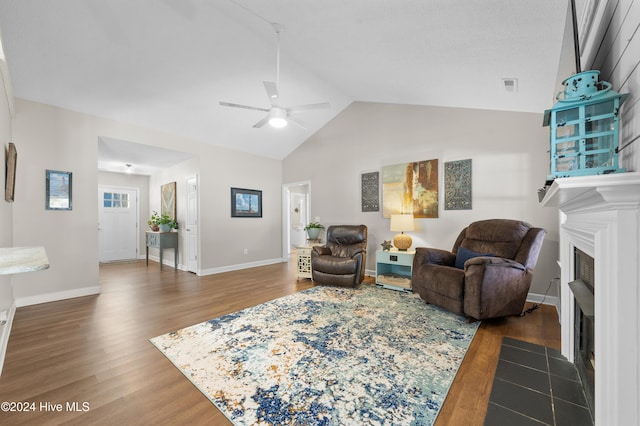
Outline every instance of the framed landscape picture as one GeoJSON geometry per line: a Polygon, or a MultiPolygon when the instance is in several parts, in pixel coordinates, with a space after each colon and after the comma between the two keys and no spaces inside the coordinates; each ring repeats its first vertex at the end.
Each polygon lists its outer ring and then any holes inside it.
{"type": "Polygon", "coordinates": [[[231,188],[231,217],[247,217],[258,218],[262,217],[262,191],[256,190],[237,188],[231,188]]]}

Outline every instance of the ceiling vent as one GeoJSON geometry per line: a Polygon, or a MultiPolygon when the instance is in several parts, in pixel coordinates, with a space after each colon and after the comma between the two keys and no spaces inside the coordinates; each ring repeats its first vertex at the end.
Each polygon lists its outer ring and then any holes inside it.
{"type": "Polygon", "coordinates": [[[514,93],[518,91],[518,80],[515,78],[503,78],[502,81],[503,81],[503,85],[505,92],[510,93],[514,93]]]}

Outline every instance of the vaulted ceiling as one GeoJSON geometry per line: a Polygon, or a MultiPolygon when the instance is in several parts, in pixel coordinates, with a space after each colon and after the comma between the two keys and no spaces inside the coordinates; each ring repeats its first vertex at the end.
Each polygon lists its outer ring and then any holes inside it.
{"type": "Polygon", "coordinates": [[[274,0],[0,0],[0,28],[14,96],[186,136],[201,141],[281,160],[353,101],[541,112],[553,104],[568,4],[558,0],[300,0],[296,1],[274,0]],[[269,101],[262,82],[276,80],[276,34],[271,23],[281,24],[280,104],[287,106],[329,101],[332,108],[304,111],[295,115],[311,125],[306,130],[292,124],[283,129],[251,127],[265,116],[265,112],[225,107],[218,104],[223,101],[269,108],[269,101]],[[517,79],[517,91],[507,92],[504,79],[517,79]]]}

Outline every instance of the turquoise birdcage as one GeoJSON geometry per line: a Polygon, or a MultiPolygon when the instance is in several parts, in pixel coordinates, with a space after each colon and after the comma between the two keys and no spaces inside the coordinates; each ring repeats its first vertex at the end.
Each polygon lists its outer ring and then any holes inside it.
{"type": "Polygon", "coordinates": [[[592,70],[576,74],[563,81],[565,89],[556,96],[557,102],[551,109],[544,112],[543,126],[550,126],[550,173],[548,180],[565,177],[625,172],[618,165],[619,123],[619,108],[629,94],[619,94],[611,89],[610,83],[604,81],[598,82],[599,71],[592,70]]]}

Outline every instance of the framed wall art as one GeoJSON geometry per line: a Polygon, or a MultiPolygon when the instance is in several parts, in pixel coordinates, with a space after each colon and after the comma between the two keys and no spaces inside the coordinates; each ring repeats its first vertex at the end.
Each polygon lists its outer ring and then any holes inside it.
{"type": "Polygon", "coordinates": [[[445,162],[444,175],[445,182],[444,189],[444,206],[445,210],[472,210],[472,160],[468,159],[448,162],[445,162]]]}
{"type": "Polygon", "coordinates": [[[262,218],[262,191],[256,190],[237,188],[231,188],[231,217],[241,217],[262,218]]]}
{"type": "Polygon", "coordinates": [[[169,216],[172,220],[176,220],[176,182],[170,182],[172,183],[165,184],[161,186],[161,215],[165,215],[169,216]]]}
{"type": "Polygon", "coordinates": [[[72,210],[72,173],[64,171],[46,170],[46,193],[45,208],[48,210],[72,210]]]}
{"type": "Polygon", "coordinates": [[[389,218],[394,214],[406,214],[413,213],[415,218],[438,218],[438,159],[429,160],[386,166],[382,169],[383,194],[383,217],[389,218]]]}
{"type": "Polygon", "coordinates": [[[8,202],[14,202],[15,184],[15,179],[17,159],[17,151],[14,143],[9,143],[6,152],[5,156],[6,160],[5,175],[5,200],[8,202]]]}
{"type": "Polygon", "coordinates": [[[364,173],[361,176],[361,196],[362,212],[379,212],[379,172],[364,173]]]}

